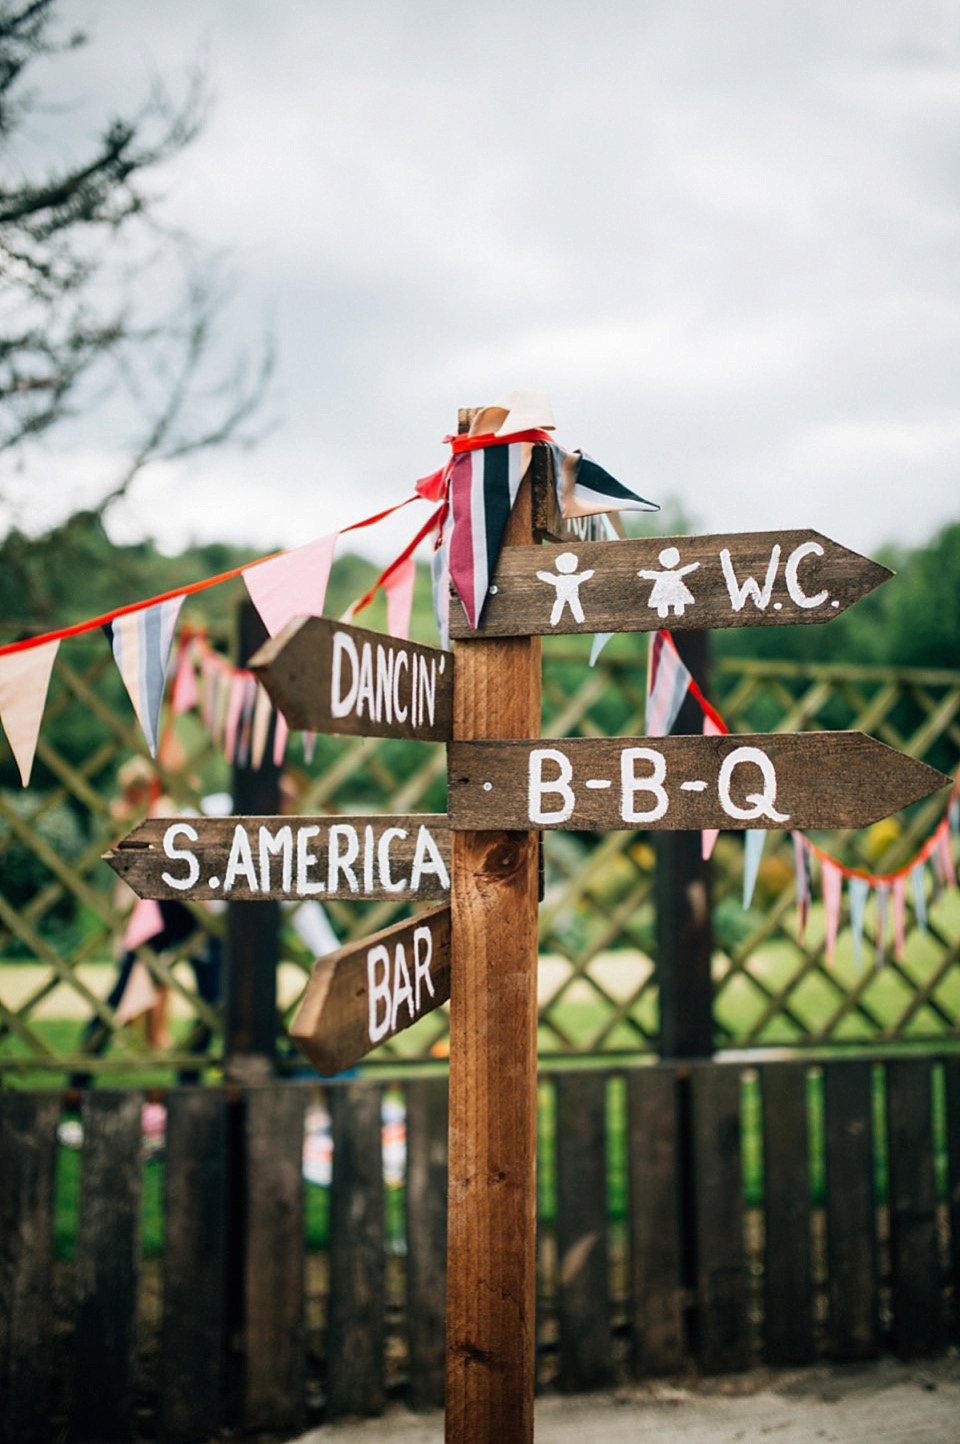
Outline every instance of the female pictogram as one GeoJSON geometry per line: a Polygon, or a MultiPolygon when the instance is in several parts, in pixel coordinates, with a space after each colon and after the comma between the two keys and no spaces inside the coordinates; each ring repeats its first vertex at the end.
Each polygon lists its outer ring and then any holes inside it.
{"type": "Polygon", "coordinates": [[[682,616],[686,607],[693,604],[695,599],[681,578],[699,567],[698,561],[679,568],[680,554],[678,548],[671,546],[663,549],[659,554],[659,561],[663,570],[646,569],[636,572],[639,577],[653,581],[647,605],[656,609],[659,617],[664,620],[672,610],[677,617],[682,616]]]}

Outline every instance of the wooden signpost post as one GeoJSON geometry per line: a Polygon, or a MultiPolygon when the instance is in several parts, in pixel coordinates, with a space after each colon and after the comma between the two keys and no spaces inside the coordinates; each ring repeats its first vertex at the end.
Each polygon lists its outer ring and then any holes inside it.
{"type": "Polygon", "coordinates": [[[448,817],[182,819],[142,823],[107,858],[142,896],[191,898],[386,898],[450,901],[318,960],[291,1032],[321,1073],[338,1072],[446,1000],[450,999],[450,1131],[449,1135],[446,1414],[447,1444],[529,1444],[534,1436],[538,836],[540,829],[852,827],[865,825],[949,783],[942,774],[858,733],[540,740],[540,634],[782,624],[826,621],[890,576],[888,570],[810,531],[600,542],[594,524],[561,519],[546,449],[534,447],[532,471],[521,484],[479,626],[471,632],[456,600],[450,606],[457,656],[324,619],[300,618],[263,646],[249,662],[292,727],[316,731],[448,741],[448,817]]]}

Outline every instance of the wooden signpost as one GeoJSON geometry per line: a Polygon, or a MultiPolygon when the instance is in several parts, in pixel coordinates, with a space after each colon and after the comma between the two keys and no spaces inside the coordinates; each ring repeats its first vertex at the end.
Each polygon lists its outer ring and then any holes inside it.
{"type": "Polygon", "coordinates": [[[248,663],[292,728],[326,733],[446,741],[451,737],[453,685],[453,658],[450,652],[397,639],[325,618],[309,617],[295,619],[257,651],[248,663]]]}
{"type": "Polygon", "coordinates": [[[858,732],[818,733],[746,734],[669,736],[664,738],[572,739],[540,745],[534,742],[456,742],[448,750],[448,804],[452,828],[484,829],[537,827],[578,831],[629,828],[684,830],[710,828],[743,829],[864,827],[947,784],[941,772],[858,732]]]}
{"type": "Polygon", "coordinates": [[[448,898],[450,885],[450,831],[446,817],[425,814],[398,816],[267,816],[145,820],[105,855],[105,859],[139,897],[200,901],[220,898],[250,900],[326,899],[435,901],[448,898]]]}
{"type": "MultiPolygon", "coordinates": [[[[610,541],[589,541],[549,547],[533,545],[503,549],[495,569],[477,632],[481,636],[504,636],[715,628],[824,622],[840,613],[891,576],[890,570],[812,531],[789,531],[610,541]]],[[[451,635],[459,639],[474,636],[461,607],[450,607],[451,635]]]]}
{"type": "Polygon", "coordinates": [[[456,598],[451,603],[451,632],[460,639],[456,656],[325,619],[300,618],[262,647],[249,662],[292,727],[316,731],[448,741],[449,817],[180,819],[142,823],[107,858],[140,895],[161,897],[450,899],[440,906],[318,960],[291,1034],[322,1074],[340,1071],[450,997],[450,1040],[446,1414],[447,1444],[529,1444],[534,1436],[538,836],[540,829],[849,827],[865,825],[947,784],[945,776],[858,733],[697,736],[540,741],[540,634],[787,624],[828,620],[888,577],[888,570],[810,531],[598,542],[594,523],[560,518],[547,450],[535,446],[530,474],[521,485],[478,629],[471,632],[456,598]]]}
{"type": "Polygon", "coordinates": [[[321,1074],[330,1075],[355,1065],[370,1051],[450,999],[450,909],[444,905],[422,913],[412,921],[401,922],[318,960],[290,1029],[292,1037],[321,1074]]]}

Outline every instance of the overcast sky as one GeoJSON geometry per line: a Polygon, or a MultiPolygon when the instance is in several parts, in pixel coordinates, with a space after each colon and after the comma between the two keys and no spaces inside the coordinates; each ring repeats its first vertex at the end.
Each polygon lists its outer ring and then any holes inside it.
{"type": "MultiPolygon", "coordinates": [[[[165,213],[212,246],[230,248],[239,292],[225,337],[238,348],[271,325],[279,351],[273,431],[254,453],[222,452],[147,474],[111,524],[118,539],[151,535],[170,548],[197,536],[296,546],[405,496],[415,478],[439,466],[458,405],[487,403],[514,387],[549,391],[562,443],[581,447],[643,496],[677,503],[703,531],[813,527],[861,551],[891,539],[917,544],[960,514],[960,206],[960,4],[955,0],[560,0],[464,6],[433,0],[301,4],[236,0],[65,0],[63,12],[87,25],[92,44],[58,67],[68,128],[53,128],[74,157],[106,109],[132,106],[157,72],[171,84],[203,52],[215,105],[202,138],[164,175],[165,213]]],[[[108,469],[111,438],[93,424],[24,482],[59,506],[108,469]]],[[[409,512],[372,543],[376,556],[395,551],[419,520],[409,512]]]]}

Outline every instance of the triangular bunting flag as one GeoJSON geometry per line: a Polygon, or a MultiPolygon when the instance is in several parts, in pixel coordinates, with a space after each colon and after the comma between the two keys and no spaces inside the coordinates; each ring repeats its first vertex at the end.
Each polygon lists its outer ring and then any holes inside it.
{"type": "Polygon", "coordinates": [[[825,954],[827,965],[833,965],[842,897],[843,874],[840,868],[827,857],[823,857],[821,865],[821,880],[825,917],[825,954]]]}
{"type": "Polygon", "coordinates": [[[765,843],[766,831],[757,829],[749,829],[744,832],[744,866],[742,906],[745,910],[750,907],[756,883],[760,863],[765,843]]]}
{"type": "Polygon", "coordinates": [[[482,612],[490,577],[498,557],[510,512],[516,499],[530,452],[530,444],[518,443],[495,445],[459,452],[455,455],[450,475],[450,549],[449,560],[451,581],[464,607],[470,626],[475,628],[482,612]]]}
{"type": "Polygon", "coordinates": [[[444,536],[432,554],[431,561],[431,578],[435,619],[441,647],[448,648],[450,644],[449,625],[449,607],[450,603],[449,588],[449,536],[444,536]]]}
{"type": "Polygon", "coordinates": [[[258,683],[253,717],[251,749],[251,766],[258,771],[261,767],[267,741],[270,719],[273,710],[269,693],[258,683]]]}
{"type": "Polygon", "coordinates": [[[145,608],[123,614],[104,624],[103,629],[110,643],[114,658],[148,744],[151,755],[156,756],[159,718],[167,666],[177,620],[184,598],[178,596],[145,608]]]}
{"type": "Polygon", "coordinates": [[[867,879],[855,876],[849,878],[850,916],[850,923],[853,941],[855,967],[858,973],[862,967],[862,944],[866,905],[870,889],[870,885],[867,879]]]}
{"type": "Polygon", "coordinates": [[[192,654],[193,642],[187,641],[180,648],[171,695],[171,710],[175,715],[179,715],[195,707],[199,700],[199,690],[196,670],[192,654]]]}
{"type": "Polygon", "coordinates": [[[881,881],[876,884],[875,891],[875,936],[876,962],[878,967],[883,964],[885,955],[886,933],[887,907],[890,890],[889,882],[881,881]]]}
{"type": "Polygon", "coordinates": [[[29,783],[52,667],[60,642],[56,640],[0,656],[0,717],[24,787],[29,783]]]}
{"type": "Polygon", "coordinates": [[[274,735],[273,762],[276,767],[282,766],[289,736],[289,728],[285,717],[278,709],[276,716],[274,735]]]}
{"type": "Polygon", "coordinates": [[[933,855],[936,856],[944,885],[948,887],[956,887],[957,883],[956,871],[951,850],[950,842],[949,823],[945,818],[937,831],[933,855]]]}
{"type": "Polygon", "coordinates": [[[902,960],[904,950],[905,936],[906,888],[906,875],[902,874],[894,878],[892,885],[892,903],[894,947],[894,956],[898,961],[902,960]]]}
{"type": "MultiPolygon", "coordinates": [[[[703,861],[709,861],[719,834],[719,828],[702,829],[702,841],[701,852],[703,861]]],[[[721,735],[721,728],[711,716],[705,714],[703,718],[702,730],[704,735],[721,735]]]]}
{"type": "Polygon", "coordinates": [[[809,856],[803,834],[795,830],[791,835],[793,845],[795,869],[795,891],[797,911],[797,942],[802,946],[804,938],[811,897],[811,886],[809,856]]]}
{"type": "Polygon", "coordinates": [[[302,615],[322,615],[333,554],[339,534],[335,533],[245,569],[242,574],[250,596],[271,636],[275,635],[294,617],[302,615]]]}
{"type": "Polygon", "coordinates": [[[387,629],[392,636],[405,640],[409,638],[409,632],[416,572],[416,564],[412,554],[398,566],[384,583],[386,593],[387,629]]]}
{"type": "Polygon", "coordinates": [[[553,457],[558,499],[562,515],[566,518],[613,511],[659,511],[658,505],[641,497],[618,481],[582,451],[568,451],[552,441],[548,445],[553,457]]]}
{"type": "Polygon", "coordinates": [[[912,883],[914,903],[914,909],[917,926],[926,931],[927,926],[927,913],[925,889],[925,877],[924,864],[921,859],[912,869],[910,874],[912,883]]]}
{"type": "Polygon", "coordinates": [[[589,659],[589,666],[594,667],[601,653],[606,645],[615,634],[611,632],[603,632],[594,634],[589,659]]]}
{"type": "Polygon", "coordinates": [[[648,657],[645,734],[652,737],[669,735],[686,695],[692,676],[680,658],[668,633],[661,630],[652,637],[648,657]]]}

